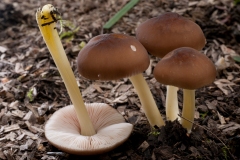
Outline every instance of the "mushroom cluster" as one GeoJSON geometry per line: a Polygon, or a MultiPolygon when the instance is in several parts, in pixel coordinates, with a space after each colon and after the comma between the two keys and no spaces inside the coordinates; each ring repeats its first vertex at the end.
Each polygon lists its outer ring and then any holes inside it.
{"type": "MultiPolygon", "coordinates": [[[[167,85],[166,115],[168,120],[175,120],[178,116],[179,112],[177,98],[177,93],[178,87],[183,88],[184,98],[182,116],[182,124],[190,133],[192,126],[186,119],[193,121],[194,116],[195,98],[195,89],[202,87],[214,81],[216,74],[216,70],[213,64],[206,55],[199,52],[204,46],[206,42],[204,35],[200,27],[195,23],[174,13],[166,13],[157,17],[148,20],[137,27],[136,38],[128,35],[116,33],[98,35],[90,40],[79,53],[77,59],[77,66],[79,74],[87,79],[96,80],[115,80],[128,77],[139,97],[144,112],[152,128],[156,126],[160,127],[164,125],[164,121],[158,109],[147,83],[142,74],[149,67],[150,61],[148,53],[161,58],[154,70],[154,75],[157,81],[167,85]]],[[[53,114],[45,125],[45,135],[51,144],[60,149],[69,153],[83,155],[98,154],[106,152],[120,145],[130,136],[133,126],[125,121],[122,115],[110,106],[103,103],[97,103],[85,104],[82,97],[73,73],[62,45],[56,29],[56,24],[59,13],[50,3],[37,11],[36,16],[38,25],[44,40],[51,54],[63,80],[71,100],[73,104],[60,109],[53,114]]]]}
{"type": "Polygon", "coordinates": [[[216,74],[216,70],[213,64],[205,55],[198,52],[205,46],[206,40],[202,30],[196,23],[175,13],[169,12],[148,20],[139,25],[136,31],[136,38],[140,41],[150,54],[161,58],[154,70],[154,77],[161,83],[167,85],[166,106],[166,118],[172,121],[176,119],[180,119],[178,115],[179,114],[177,94],[178,87],[183,88],[184,96],[183,112],[181,123],[190,133],[192,127],[192,123],[188,121],[193,121],[194,116],[195,100],[194,90],[203,86],[211,83],[214,81],[216,74]],[[193,82],[197,86],[192,87],[193,82]]]}
{"type": "MultiPolygon", "coordinates": [[[[157,17],[152,18],[146,21],[139,25],[136,32],[136,36],[138,40],[142,43],[149,53],[160,58],[164,57],[168,53],[173,50],[180,47],[191,47],[195,49],[200,50],[204,47],[205,43],[205,38],[203,33],[200,27],[195,23],[181,16],[176,13],[167,12],[167,13],[161,15],[157,17]]],[[[168,85],[167,84],[166,105],[166,118],[172,121],[176,119],[180,119],[178,115],[179,113],[177,96],[177,92],[178,88],[176,86],[168,85]]]]}

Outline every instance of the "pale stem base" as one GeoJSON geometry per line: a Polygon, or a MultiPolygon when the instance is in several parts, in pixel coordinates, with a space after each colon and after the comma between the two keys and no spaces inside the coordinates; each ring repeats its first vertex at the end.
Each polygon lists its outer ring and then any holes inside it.
{"type": "Polygon", "coordinates": [[[165,125],[165,124],[161,115],[154,100],[151,92],[147,83],[142,74],[138,74],[133,76],[132,76],[129,78],[133,85],[139,97],[140,101],[142,105],[143,110],[151,126],[154,127],[155,125],[159,127],[165,125]]]}
{"type": "Polygon", "coordinates": [[[189,121],[193,121],[192,122],[194,121],[195,107],[195,90],[193,90],[183,89],[183,104],[182,117],[183,117],[181,120],[182,126],[187,129],[188,133],[190,133],[192,129],[193,124],[190,122],[189,121]],[[184,120],[183,118],[185,118],[184,120]],[[188,119],[186,120],[185,119],[188,119]],[[190,120],[188,121],[187,120],[190,120]]]}
{"type": "Polygon", "coordinates": [[[166,102],[166,116],[167,120],[173,121],[177,119],[180,120],[180,117],[177,115],[179,114],[178,99],[177,95],[178,87],[168,85],[167,87],[166,102]]]}

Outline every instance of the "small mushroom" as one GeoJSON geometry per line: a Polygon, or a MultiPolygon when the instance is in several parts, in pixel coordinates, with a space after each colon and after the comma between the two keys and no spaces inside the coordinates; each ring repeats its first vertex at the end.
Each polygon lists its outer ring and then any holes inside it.
{"type": "MultiPolygon", "coordinates": [[[[201,50],[204,46],[206,42],[205,37],[201,29],[197,24],[192,21],[177,14],[177,13],[168,12],[161,15],[150,19],[141,24],[137,27],[136,34],[137,39],[140,41],[150,54],[161,58],[171,51],[177,48],[182,47],[189,47],[193,48],[197,50],[201,50]]],[[[178,115],[179,113],[178,105],[177,92],[178,88],[174,86],[169,85],[167,86],[166,101],[166,118],[172,121],[176,119],[180,119],[178,115]]]]}
{"type": "Polygon", "coordinates": [[[148,68],[150,62],[149,57],[146,50],[142,45],[136,38],[127,35],[114,33],[112,34],[105,34],[97,36],[91,39],[86,46],[82,49],[78,55],[77,63],[79,72],[82,76],[92,80],[116,80],[122,78],[128,77],[132,83],[139,97],[144,111],[149,122],[152,127],[156,125],[160,127],[160,126],[164,125],[164,122],[157,107],[149,88],[142,74],[142,72],[148,68]]]}
{"type": "Polygon", "coordinates": [[[183,102],[182,118],[181,122],[184,128],[191,132],[192,127],[192,123],[186,120],[194,121],[195,103],[195,90],[211,83],[215,80],[216,74],[216,68],[212,62],[207,56],[192,48],[187,47],[183,47],[174,50],[165,55],[157,64],[154,70],[154,76],[158,82],[168,85],[177,86],[175,87],[183,88],[183,93],[184,97],[183,102]]]}
{"type": "Polygon", "coordinates": [[[45,135],[49,142],[58,148],[66,152],[76,154],[83,155],[96,154],[106,152],[118,146],[128,138],[131,133],[133,126],[125,121],[121,114],[116,110],[109,106],[110,105],[95,103],[85,105],[72,70],[64,50],[56,28],[57,16],[59,13],[53,5],[49,4],[44,6],[41,10],[39,9],[36,14],[36,19],[43,38],[51,54],[63,80],[71,100],[73,104],[60,109],[53,114],[47,122],[45,126],[45,135]]]}

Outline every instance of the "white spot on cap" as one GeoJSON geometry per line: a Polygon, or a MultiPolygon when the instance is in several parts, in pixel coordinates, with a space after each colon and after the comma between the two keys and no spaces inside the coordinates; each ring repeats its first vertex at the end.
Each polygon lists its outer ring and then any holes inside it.
{"type": "Polygon", "coordinates": [[[134,51],[136,51],[136,47],[134,45],[130,45],[131,49],[134,51]]]}

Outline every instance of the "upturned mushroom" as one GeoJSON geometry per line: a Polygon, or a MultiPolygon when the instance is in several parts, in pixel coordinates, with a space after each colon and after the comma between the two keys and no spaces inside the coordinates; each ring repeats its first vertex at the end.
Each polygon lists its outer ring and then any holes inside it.
{"type": "MultiPolygon", "coordinates": [[[[204,46],[206,42],[205,37],[201,29],[197,24],[192,21],[177,14],[177,13],[168,12],[157,17],[152,18],[144,22],[137,27],[136,34],[137,39],[140,41],[150,54],[161,58],[171,51],[177,48],[182,47],[189,47],[193,48],[197,50],[201,50],[204,46]]],[[[174,86],[169,85],[167,86],[166,103],[166,118],[172,121],[176,119],[180,119],[178,115],[179,113],[178,105],[177,92],[178,88],[174,86]]]]}
{"type": "Polygon", "coordinates": [[[154,127],[155,125],[159,127],[165,124],[157,107],[150,90],[142,74],[142,72],[148,68],[149,64],[149,57],[146,50],[139,41],[135,38],[131,36],[120,34],[113,33],[111,34],[105,34],[97,36],[91,39],[83,49],[79,52],[77,61],[79,74],[86,78],[93,80],[116,80],[122,78],[128,77],[132,83],[140,99],[142,106],[144,112],[151,126],[154,127]]]}
{"type": "Polygon", "coordinates": [[[128,138],[131,133],[133,126],[125,121],[121,114],[107,104],[98,103],[88,104],[85,106],[75,78],[57,32],[56,25],[58,12],[54,6],[50,4],[47,4],[37,11],[36,18],[40,31],[57,67],[63,80],[71,100],[73,104],[60,109],[53,114],[45,125],[45,135],[49,142],[58,148],[66,152],[76,154],[83,155],[96,154],[106,152],[120,145],[128,138]]]}
{"type": "Polygon", "coordinates": [[[183,103],[182,118],[181,122],[183,127],[190,133],[192,128],[192,123],[186,120],[194,121],[195,105],[195,90],[211,83],[215,80],[216,74],[216,68],[212,62],[207,56],[192,48],[187,47],[183,47],[174,50],[165,55],[157,64],[154,70],[154,76],[158,82],[168,85],[176,86],[183,89],[183,97],[184,95],[183,103]]]}

